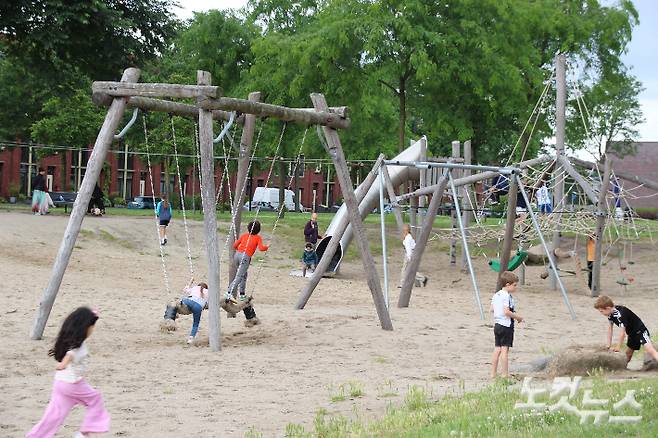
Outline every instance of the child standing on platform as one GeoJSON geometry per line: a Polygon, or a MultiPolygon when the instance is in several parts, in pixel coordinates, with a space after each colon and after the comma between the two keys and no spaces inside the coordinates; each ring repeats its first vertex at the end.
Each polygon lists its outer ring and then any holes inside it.
{"type": "MultiPolygon", "coordinates": [[[[229,286],[225,298],[230,299],[236,296],[236,288],[239,292],[239,297],[240,301],[247,301],[246,290],[248,271],[251,259],[258,248],[261,251],[267,251],[270,247],[263,244],[262,238],[258,235],[261,229],[261,225],[259,221],[251,221],[247,227],[247,233],[242,234],[239,239],[234,242],[233,246],[236,250],[234,257],[234,261],[238,266],[235,277],[229,286]]],[[[251,305],[243,309],[247,321],[245,325],[250,326],[260,324],[252,305],[251,305]]]]}
{"type": "Polygon", "coordinates": [[[66,418],[71,409],[77,405],[82,405],[87,408],[80,431],[75,434],[74,438],[89,437],[93,434],[109,432],[110,417],[104,406],[103,398],[100,392],[90,386],[84,379],[89,354],[86,341],[93,331],[98,317],[97,313],[86,307],[80,307],[71,313],[65,320],[58,335],[54,346],[48,353],[58,361],[50,401],[42,418],[25,437],[28,438],[48,438],[53,437],[66,418]]]}

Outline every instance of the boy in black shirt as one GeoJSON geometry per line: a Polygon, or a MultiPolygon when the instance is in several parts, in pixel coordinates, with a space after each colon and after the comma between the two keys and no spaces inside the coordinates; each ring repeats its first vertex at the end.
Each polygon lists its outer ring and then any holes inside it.
{"type": "Polygon", "coordinates": [[[607,348],[611,348],[613,332],[613,323],[622,329],[618,343],[612,350],[616,352],[620,351],[625,336],[628,335],[626,355],[629,363],[635,350],[639,350],[642,344],[645,346],[645,350],[658,362],[658,351],[653,347],[648,330],[640,318],[633,312],[625,306],[618,305],[614,305],[613,301],[607,296],[600,296],[595,302],[594,307],[603,315],[607,317],[610,323],[608,328],[607,337],[607,348]]]}

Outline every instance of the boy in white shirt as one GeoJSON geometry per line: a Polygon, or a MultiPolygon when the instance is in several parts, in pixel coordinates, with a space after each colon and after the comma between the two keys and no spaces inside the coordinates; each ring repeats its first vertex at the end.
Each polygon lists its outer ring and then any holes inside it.
{"type": "Polygon", "coordinates": [[[495,347],[493,352],[491,378],[496,379],[499,360],[502,362],[501,371],[502,377],[508,377],[509,373],[508,370],[509,362],[508,358],[509,350],[513,345],[514,329],[514,320],[520,323],[525,320],[515,312],[514,300],[511,294],[516,292],[518,283],[518,276],[511,271],[506,271],[501,274],[502,289],[494,294],[491,301],[491,309],[494,315],[494,327],[495,347]]]}

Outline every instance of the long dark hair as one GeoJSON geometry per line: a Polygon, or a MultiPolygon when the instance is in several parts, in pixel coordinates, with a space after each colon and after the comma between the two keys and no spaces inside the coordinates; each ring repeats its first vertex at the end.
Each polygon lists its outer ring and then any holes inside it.
{"type": "Polygon", "coordinates": [[[57,361],[61,361],[69,350],[79,348],[84,340],[86,339],[89,327],[94,325],[98,319],[98,315],[87,307],[79,307],[66,317],[63,323],[56,340],[53,348],[49,351],[49,355],[54,357],[57,361]]]}

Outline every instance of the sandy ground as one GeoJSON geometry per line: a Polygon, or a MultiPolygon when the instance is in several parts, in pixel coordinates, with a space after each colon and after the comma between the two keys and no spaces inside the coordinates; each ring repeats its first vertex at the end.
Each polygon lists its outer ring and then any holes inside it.
{"type": "MultiPolygon", "coordinates": [[[[266,261],[252,265],[249,290],[255,287],[256,311],[264,324],[250,329],[243,327],[244,316],[229,320],[222,311],[222,352],[213,354],[207,347],[207,313],[203,314],[199,347],[185,345],[192,318],[181,317],[178,331],[167,335],[158,330],[166,302],[178,292],[166,293],[152,219],[120,217],[86,218],[42,341],[29,340],[28,334],[68,218],[63,216],[35,217],[27,213],[1,212],[0,217],[0,274],[4,304],[0,310],[0,325],[5,333],[0,348],[0,388],[0,436],[22,437],[40,417],[48,401],[55,361],[46,354],[65,315],[77,306],[88,305],[101,310],[101,319],[89,343],[92,354],[87,380],[102,391],[112,417],[111,436],[132,437],[228,437],[243,436],[251,427],[267,436],[283,436],[287,422],[311,425],[317,411],[370,418],[382,415],[389,404],[401,404],[408,389],[415,384],[438,396],[477,388],[487,383],[493,339],[490,317],[481,322],[467,275],[448,265],[448,255],[433,249],[421,267],[431,278],[427,288],[415,289],[409,309],[392,308],[394,332],[381,331],[358,260],[344,264],[340,278],[323,280],[304,311],[292,310],[304,279],[287,275],[296,262],[301,246],[275,241],[266,261]],[[342,386],[351,384],[363,391],[362,397],[332,402],[342,386]],[[256,281],[260,265],[266,265],[256,281]]],[[[592,307],[592,299],[584,295],[583,282],[572,277],[565,279],[578,319],[571,321],[559,292],[551,290],[539,277],[542,267],[527,268],[527,282],[516,295],[518,310],[528,321],[518,328],[511,363],[525,363],[544,353],[575,344],[604,342],[605,321],[592,307]]],[[[616,260],[608,264],[603,274],[604,291],[638,312],[653,332],[658,331],[658,290],[654,247],[635,248],[635,264],[629,268],[636,281],[624,297],[615,281],[620,276],[616,260]]],[[[189,276],[185,255],[184,234],[180,223],[172,224],[165,257],[173,290],[181,288],[189,276]]],[[[206,272],[201,223],[195,222],[192,226],[192,252],[200,280],[206,272]]],[[[495,278],[481,257],[474,261],[487,309],[495,278]]],[[[75,410],[57,436],[70,437],[81,421],[82,409],[75,410]]],[[[394,248],[396,256],[389,259],[394,286],[399,276],[401,248],[394,248]]],[[[392,290],[391,303],[397,303],[397,289],[392,290]]]]}

